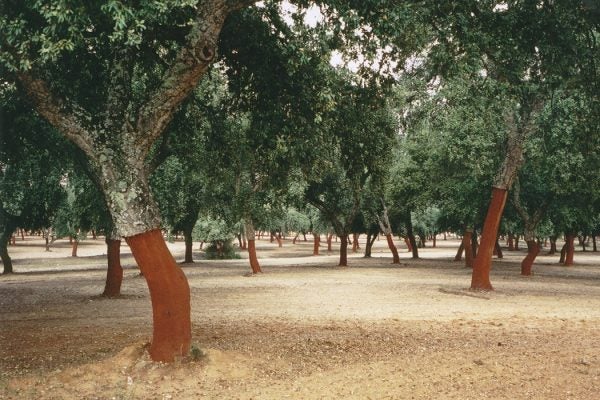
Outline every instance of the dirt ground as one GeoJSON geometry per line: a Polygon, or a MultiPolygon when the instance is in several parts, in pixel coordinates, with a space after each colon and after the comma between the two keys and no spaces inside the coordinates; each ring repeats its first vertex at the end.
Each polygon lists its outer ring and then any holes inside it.
{"type": "MultiPolygon", "coordinates": [[[[383,240],[376,242],[372,259],[352,254],[347,268],[337,267],[337,254],[312,257],[312,242],[293,244],[288,239],[281,249],[264,240],[257,246],[264,275],[249,278],[247,260],[208,261],[196,250],[197,263],[183,265],[192,293],[193,357],[170,364],[151,363],[144,348],[151,335],[151,304],[144,279],[138,274],[128,248],[124,247],[122,261],[126,270],[120,299],[101,299],[105,276],[105,247],[102,240],[87,240],[79,246],[79,257],[72,259],[67,241],[56,241],[48,254],[39,238],[27,237],[10,248],[16,274],[0,277],[0,399],[483,399],[600,399],[600,254],[577,252],[575,267],[557,266],[558,256],[541,255],[534,267],[535,276],[527,278],[519,276],[519,263],[525,252],[506,252],[504,260],[495,260],[492,277],[496,291],[489,293],[469,292],[470,271],[452,259],[459,242],[439,239],[437,249],[423,248],[420,260],[412,261],[402,246],[401,265],[393,266],[383,240]]],[[[168,244],[177,259],[183,259],[183,243],[168,244]]]]}

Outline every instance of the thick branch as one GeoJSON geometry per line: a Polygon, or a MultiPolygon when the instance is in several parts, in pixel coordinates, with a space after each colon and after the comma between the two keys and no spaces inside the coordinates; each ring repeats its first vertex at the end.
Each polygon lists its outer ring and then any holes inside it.
{"type": "Polygon", "coordinates": [[[83,126],[81,122],[91,119],[85,111],[73,104],[69,108],[65,107],[65,100],[59,98],[53,94],[47,84],[44,80],[35,78],[27,73],[19,73],[17,76],[18,80],[27,93],[34,105],[37,112],[45,118],[68,139],[78,147],[91,159],[96,161],[96,156],[93,145],[93,141],[88,132],[83,126]]]}
{"type": "Polygon", "coordinates": [[[228,14],[232,11],[254,3],[254,1],[208,0],[200,3],[193,27],[187,37],[186,42],[172,65],[167,71],[162,80],[163,84],[151,94],[148,101],[141,107],[135,129],[138,135],[138,142],[146,155],[152,144],[162,133],[172,119],[179,105],[193,90],[216,56],[218,37],[228,14]]]}

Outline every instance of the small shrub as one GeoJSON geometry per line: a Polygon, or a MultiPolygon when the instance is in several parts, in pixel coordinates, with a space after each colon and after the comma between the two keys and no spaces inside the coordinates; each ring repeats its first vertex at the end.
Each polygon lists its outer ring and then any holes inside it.
{"type": "Polygon", "coordinates": [[[241,258],[237,252],[234,247],[231,240],[222,241],[218,240],[216,241],[212,241],[206,248],[205,253],[207,259],[237,259],[241,258]]]}

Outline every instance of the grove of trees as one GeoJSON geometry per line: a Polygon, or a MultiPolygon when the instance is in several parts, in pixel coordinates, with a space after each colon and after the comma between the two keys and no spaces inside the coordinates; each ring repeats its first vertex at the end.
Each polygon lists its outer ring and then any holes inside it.
{"type": "Polygon", "coordinates": [[[172,361],[189,353],[191,340],[190,292],[186,277],[166,246],[164,232],[182,233],[186,242],[185,263],[193,263],[192,240],[211,242],[219,251],[236,236],[247,245],[251,272],[261,273],[254,241],[259,230],[277,235],[313,233],[317,255],[321,236],[340,238],[339,266],[346,266],[349,237],[367,234],[367,245],[380,233],[386,238],[394,263],[400,262],[393,236],[405,240],[416,259],[419,246],[446,231],[460,235],[467,265],[473,267],[471,290],[493,290],[489,272],[499,236],[524,238],[528,251],[521,273],[528,276],[544,241],[565,237],[562,262],[572,265],[576,237],[594,242],[600,228],[600,100],[599,5],[588,0],[342,1],[167,0],[146,2],[96,1],[4,0],[0,2],[0,253],[5,273],[13,272],[7,244],[17,229],[48,232],[77,241],[90,233],[105,235],[109,257],[105,296],[119,296],[122,276],[118,255],[121,237],[129,246],[150,290],[154,324],[150,355],[154,361],[172,361]]]}

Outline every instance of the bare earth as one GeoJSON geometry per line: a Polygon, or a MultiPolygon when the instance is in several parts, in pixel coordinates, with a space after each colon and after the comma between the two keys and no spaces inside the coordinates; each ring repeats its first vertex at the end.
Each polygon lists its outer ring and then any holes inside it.
{"type": "MultiPolygon", "coordinates": [[[[542,255],[534,267],[536,276],[529,278],[519,276],[519,264],[524,252],[505,252],[505,260],[495,260],[492,281],[497,291],[490,293],[469,292],[470,271],[451,259],[459,242],[438,240],[438,248],[421,250],[422,260],[412,261],[402,249],[402,265],[393,267],[383,240],[376,243],[372,260],[353,255],[348,268],[337,268],[337,254],[312,257],[312,242],[286,242],[281,250],[264,240],[258,244],[259,255],[265,273],[256,277],[245,276],[249,270],[246,260],[205,261],[183,266],[191,285],[194,357],[168,365],[150,362],[144,347],[151,335],[151,306],[144,278],[140,277],[127,247],[122,248],[125,273],[121,299],[101,299],[105,276],[104,241],[88,240],[80,245],[79,258],[71,258],[67,241],[56,241],[50,253],[44,252],[41,240],[29,237],[9,248],[15,262],[16,275],[0,276],[0,399],[468,399],[600,399],[600,254],[577,252],[575,267],[557,266],[558,257],[542,255]]],[[[179,242],[168,245],[177,259],[182,259],[183,245],[179,242]]]]}

